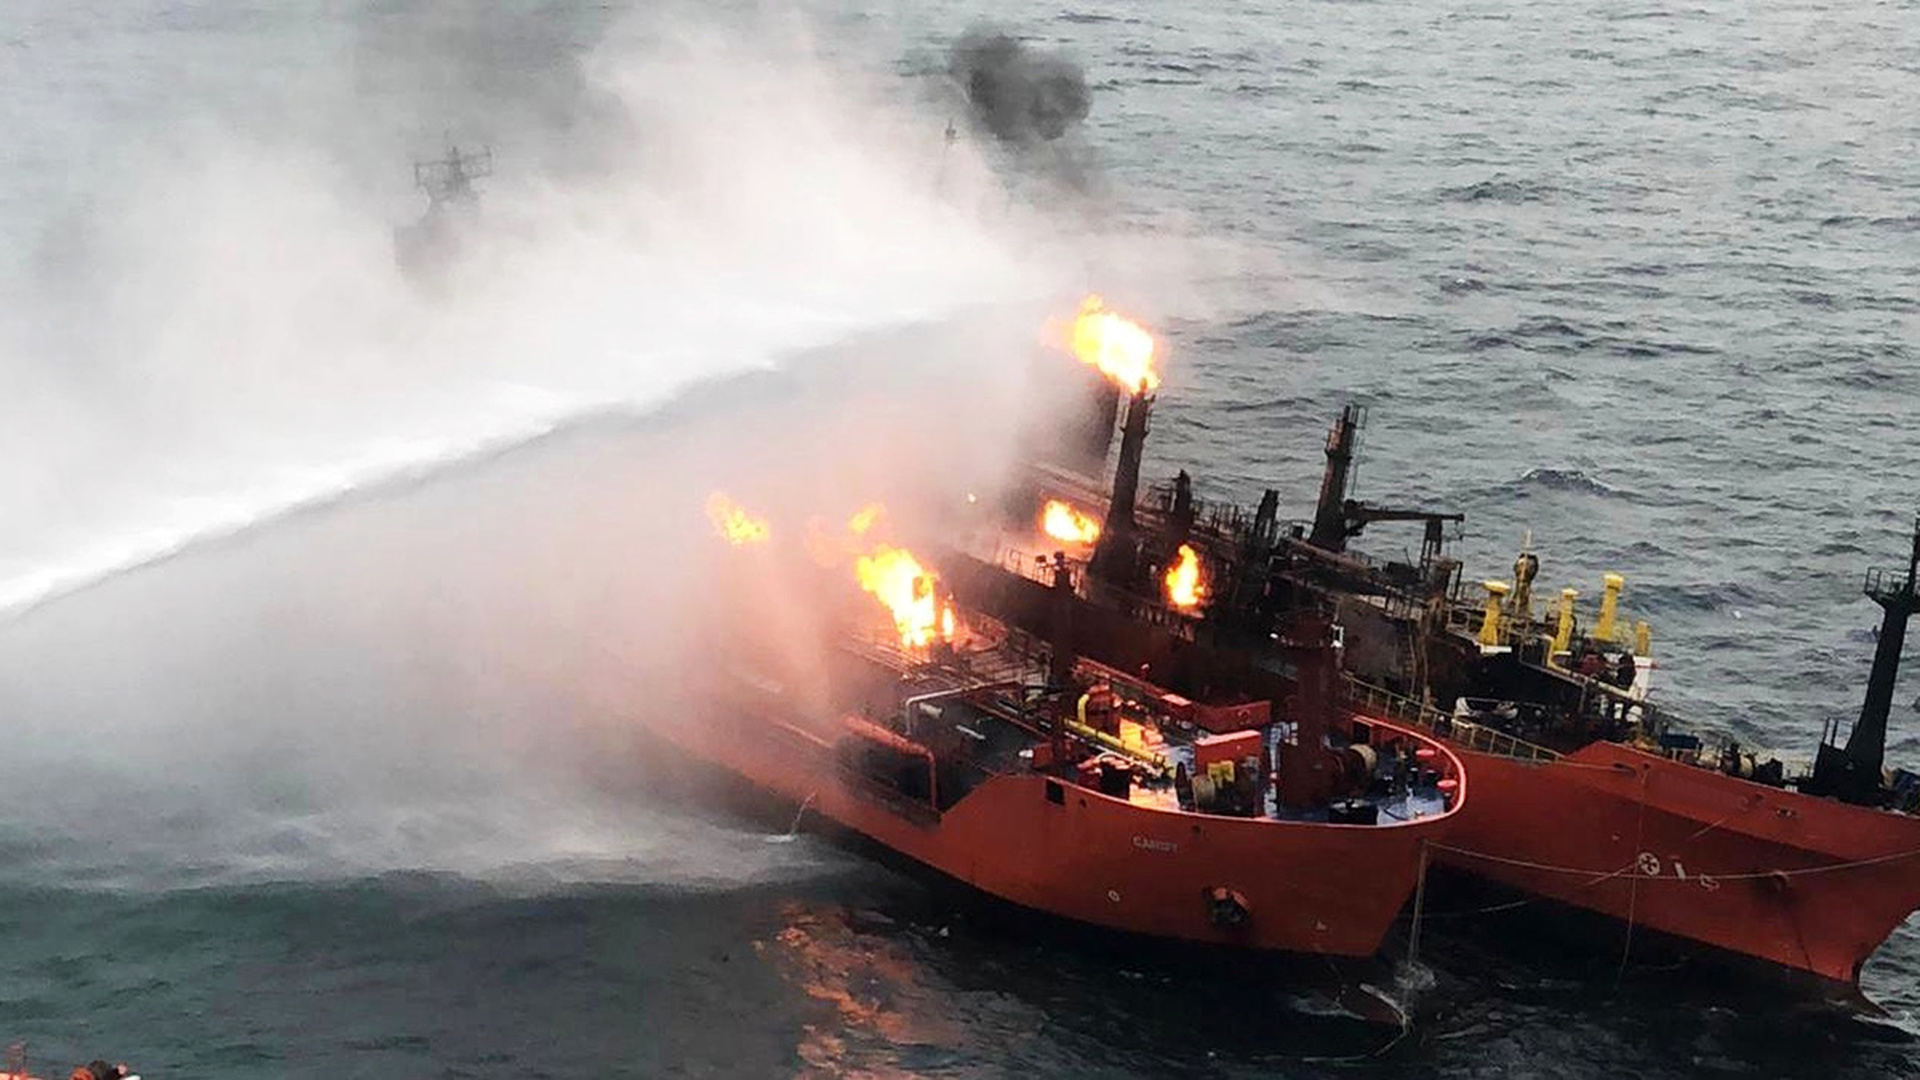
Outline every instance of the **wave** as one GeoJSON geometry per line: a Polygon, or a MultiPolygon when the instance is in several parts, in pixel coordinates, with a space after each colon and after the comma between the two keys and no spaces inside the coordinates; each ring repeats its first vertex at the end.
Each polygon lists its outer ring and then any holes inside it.
{"type": "Polygon", "coordinates": [[[1903,231],[1911,231],[1920,230],[1920,215],[1873,215],[1845,214],[1828,216],[1820,220],[1818,224],[1828,228],[1853,227],[1885,228],[1903,231]]]}
{"type": "Polygon", "coordinates": [[[1471,184],[1440,188],[1435,194],[1440,200],[1453,202],[1521,204],[1547,201],[1556,190],[1543,182],[1498,176],[1471,184]]]}
{"type": "MultiPolygon", "coordinates": [[[[1747,582],[1733,580],[1712,582],[1692,582],[1681,584],[1642,583],[1634,589],[1634,604],[1640,609],[1653,615],[1687,612],[1726,612],[1743,619],[1745,612],[1773,603],[1776,597],[1747,582]]],[[[1737,637],[1728,637],[1725,642],[1729,647],[1743,648],[1747,645],[1737,637]]]]}
{"type": "Polygon", "coordinates": [[[1565,469],[1546,467],[1536,467],[1523,474],[1516,483],[1518,487],[1570,492],[1603,497],[1614,497],[1620,495],[1618,491],[1578,469],[1565,469]]]}

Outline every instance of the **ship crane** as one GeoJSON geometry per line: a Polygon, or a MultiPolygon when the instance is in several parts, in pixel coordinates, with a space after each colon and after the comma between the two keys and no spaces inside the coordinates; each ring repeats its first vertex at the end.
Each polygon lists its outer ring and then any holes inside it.
{"type": "Polygon", "coordinates": [[[1319,549],[1337,554],[1345,552],[1348,541],[1360,535],[1367,525],[1378,522],[1416,521],[1425,523],[1421,560],[1422,567],[1430,565],[1441,553],[1445,540],[1444,525],[1464,522],[1464,515],[1423,509],[1376,506],[1347,497],[1353,478],[1359,429],[1365,427],[1366,413],[1363,408],[1350,404],[1345,406],[1329,434],[1325,451],[1327,461],[1308,543],[1319,549]]]}
{"type": "Polygon", "coordinates": [[[1414,508],[1381,507],[1348,499],[1341,506],[1344,525],[1344,540],[1358,537],[1367,525],[1378,522],[1421,522],[1425,524],[1421,553],[1421,565],[1428,565],[1441,554],[1445,542],[1444,527],[1447,523],[1463,523],[1465,514],[1443,512],[1414,508]]]}

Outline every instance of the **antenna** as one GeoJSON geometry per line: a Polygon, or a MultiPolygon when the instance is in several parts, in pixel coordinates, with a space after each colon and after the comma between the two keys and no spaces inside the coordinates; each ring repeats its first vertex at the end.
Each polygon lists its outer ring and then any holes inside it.
{"type": "Polygon", "coordinates": [[[477,202],[477,193],[472,182],[492,176],[493,158],[490,146],[475,152],[465,153],[450,143],[447,156],[441,159],[414,163],[415,186],[427,194],[431,211],[451,202],[470,203],[477,202]]]}

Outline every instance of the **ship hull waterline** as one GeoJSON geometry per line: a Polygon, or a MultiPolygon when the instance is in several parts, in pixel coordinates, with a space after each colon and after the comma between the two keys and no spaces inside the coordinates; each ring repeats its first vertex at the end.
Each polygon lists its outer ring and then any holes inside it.
{"type": "MultiPolygon", "coordinates": [[[[1920,819],[1766,786],[1615,743],[1597,742],[1545,763],[1484,752],[1433,731],[1462,761],[1476,792],[1457,816],[1461,823],[1434,852],[1436,863],[1529,895],[1553,900],[1745,959],[1776,967],[1791,982],[1807,976],[1855,998],[1861,967],[1887,936],[1920,906],[1920,819]]],[[[1201,641],[1185,640],[1082,599],[1075,608],[1076,644],[1094,658],[1125,668],[1146,664],[1155,670],[1281,697],[1287,681],[1201,641]]],[[[959,553],[949,553],[947,566],[961,596],[1020,625],[1045,625],[1042,587],[1021,575],[959,553]]]]}
{"type": "Polygon", "coordinates": [[[1176,942],[1293,954],[1362,958],[1374,955],[1411,897],[1422,870],[1423,846],[1444,838],[1452,813],[1427,821],[1366,826],[1284,822],[1164,811],[1143,807],[1038,773],[1006,774],[988,779],[938,815],[923,805],[903,806],[898,797],[842,769],[823,733],[799,722],[764,720],[764,709],[734,705],[731,714],[703,715],[700,723],[660,725],[654,730],[675,746],[721,771],[907,860],[1009,905],[1097,928],[1176,942]],[[1219,885],[1243,898],[1250,917],[1240,926],[1221,926],[1210,915],[1206,893],[1219,885]]]}
{"type": "Polygon", "coordinates": [[[1437,863],[1511,889],[1608,916],[1622,923],[1813,976],[1852,997],[1865,960],[1920,903],[1920,821],[1759,785],[1617,744],[1600,741],[1551,762],[1526,761],[1451,744],[1475,779],[1475,798],[1461,812],[1458,826],[1434,856],[1437,863]]]}

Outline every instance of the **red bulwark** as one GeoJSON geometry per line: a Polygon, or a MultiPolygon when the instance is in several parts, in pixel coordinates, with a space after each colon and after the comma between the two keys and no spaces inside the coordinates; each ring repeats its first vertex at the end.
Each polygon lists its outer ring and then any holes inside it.
{"type": "Polygon", "coordinates": [[[1194,705],[1192,715],[1193,723],[1206,730],[1217,733],[1237,732],[1265,726],[1271,721],[1271,703],[1265,700],[1240,704],[1221,706],[1194,705]]]}
{"type": "Polygon", "coordinates": [[[1246,731],[1237,733],[1202,737],[1194,742],[1194,771],[1204,773],[1211,764],[1222,761],[1237,763],[1247,758],[1259,758],[1262,750],[1262,735],[1257,731],[1246,731]]]}

